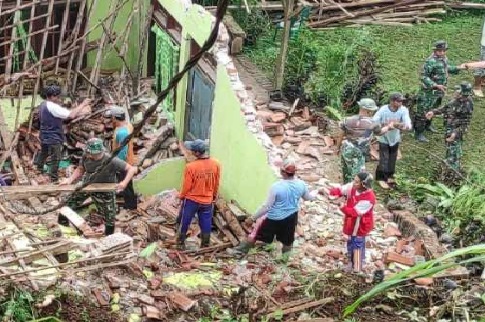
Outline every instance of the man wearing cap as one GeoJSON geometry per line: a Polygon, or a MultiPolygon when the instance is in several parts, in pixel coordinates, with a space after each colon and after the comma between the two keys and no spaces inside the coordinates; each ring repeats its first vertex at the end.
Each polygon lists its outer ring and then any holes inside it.
{"type": "Polygon", "coordinates": [[[300,208],[300,199],[309,200],[314,200],[318,194],[318,190],[309,192],[308,188],[304,181],[295,178],[296,169],[296,165],[294,161],[286,160],[280,168],[280,172],[282,179],[273,184],[270,190],[269,195],[265,203],[247,223],[251,223],[261,217],[266,215],[266,217],[254,234],[255,238],[248,239],[229,251],[231,253],[238,253],[245,254],[255,245],[256,241],[260,241],[269,244],[275,239],[283,244],[282,253],[287,253],[291,251],[294,240],[295,231],[298,221],[298,212],[300,208]]]}
{"type": "MultiPolygon", "coordinates": [[[[112,143],[112,149],[113,151],[120,147],[124,141],[133,131],[133,127],[126,119],[126,114],[124,109],[119,106],[113,106],[110,111],[110,114],[115,128],[112,143]]],[[[137,208],[137,197],[134,190],[132,180],[130,180],[126,188],[123,192],[124,202],[124,209],[133,210],[137,208]]],[[[131,165],[135,165],[135,157],[133,149],[133,143],[131,139],[118,153],[117,157],[131,165]]],[[[126,172],[123,171],[118,174],[118,180],[123,181],[126,176],[126,172]]]]}
{"type": "Polygon", "coordinates": [[[463,65],[457,66],[449,64],[446,56],[446,52],[448,48],[445,41],[440,40],[435,43],[433,53],[425,62],[422,69],[421,78],[421,85],[417,100],[417,106],[414,123],[415,133],[415,139],[421,142],[429,142],[424,135],[425,130],[435,132],[431,125],[431,119],[427,119],[425,116],[427,112],[440,106],[443,97],[445,96],[448,77],[449,74],[457,74],[461,70],[466,68],[463,65]]]}
{"type": "MultiPolygon", "coordinates": [[[[119,192],[124,191],[138,169],[115,156],[109,163],[110,155],[106,153],[102,140],[98,138],[90,138],[86,144],[86,149],[79,165],[68,179],[67,178],[60,182],[61,185],[67,185],[75,183],[82,176],[82,183],[117,183],[116,173],[125,171],[126,173],[124,180],[118,183],[116,189],[119,192]],[[102,167],[106,162],[106,166],[102,167]]],[[[74,207],[78,206],[89,197],[91,197],[97,209],[99,215],[103,216],[105,220],[105,235],[109,235],[114,233],[115,225],[116,207],[115,192],[109,192],[77,193],[69,200],[69,206],[74,207]]],[[[69,223],[65,217],[59,215],[59,224],[65,224],[69,223]]]]}
{"type": "Polygon", "coordinates": [[[383,134],[392,128],[392,123],[383,127],[373,121],[372,116],[377,109],[375,101],[369,98],[363,98],[358,102],[359,108],[359,114],[345,118],[340,125],[341,130],[337,142],[337,147],[341,154],[342,171],[344,183],[352,182],[357,174],[365,169],[365,163],[370,153],[370,144],[373,134],[383,134]]]}
{"type": "Polygon", "coordinates": [[[41,150],[36,163],[38,171],[42,172],[47,158],[50,157],[50,168],[49,175],[52,182],[58,182],[58,170],[62,152],[63,145],[65,141],[65,136],[63,126],[63,121],[67,119],[73,119],[79,116],[90,112],[90,100],[86,99],[78,106],[71,110],[69,110],[61,106],[62,102],[60,98],[61,90],[59,86],[55,85],[50,85],[44,88],[43,93],[45,101],[40,104],[39,108],[40,132],[41,150]]]}
{"type": "Polygon", "coordinates": [[[460,96],[452,100],[441,108],[431,110],[425,116],[430,119],[434,116],[442,114],[444,119],[444,126],[446,130],[445,134],[446,154],[446,164],[453,170],[458,171],[461,169],[462,143],[464,134],[467,132],[470,122],[473,110],[473,101],[471,97],[472,93],[472,84],[463,81],[460,85],[460,96]]]}
{"type": "Polygon", "coordinates": [[[204,140],[196,139],[198,140],[185,142],[184,146],[196,159],[185,166],[182,188],[179,197],[182,202],[180,214],[177,220],[178,228],[178,245],[182,250],[185,246],[185,241],[187,232],[193,218],[197,213],[199,225],[201,230],[201,247],[208,247],[210,242],[210,237],[212,225],[213,206],[218,194],[220,177],[220,166],[218,161],[206,155],[206,146],[204,140]]]}
{"type": "Polygon", "coordinates": [[[380,124],[384,127],[390,127],[390,130],[378,138],[379,144],[379,163],[376,169],[376,179],[381,187],[384,189],[389,189],[389,184],[394,184],[394,178],[395,168],[401,136],[400,131],[409,131],[412,127],[408,109],[402,105],[404,98],[401,93],[392,93],[390,96],[390,101],[388,105],[382,106],[374,116],[373,121],[380,124]]]}

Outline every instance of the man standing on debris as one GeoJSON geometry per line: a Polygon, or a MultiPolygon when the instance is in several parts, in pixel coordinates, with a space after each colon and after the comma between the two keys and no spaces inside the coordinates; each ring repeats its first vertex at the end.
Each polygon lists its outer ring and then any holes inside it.
{"type": "Polygon", "coordinates": [[[392,93],[390,96],[390,103],[381,107],[377,113],[373,116],[373,121],[391,129],[387,132],[378,138],[379,144],[379,163],[376,170],[376,178],[383,189],[389,189],[389,184],[395,184],[394,179],[395,167],[398,153],[399,145],[401,138],[400,132],[404,130],[411,130],[412,126],[408,109],[402,105],[404,98],[401,93],[392,93]]]}
{"type": "Polygon", "coordinates": [[[359,114],[345,118],[340,125],[341,131],[337,141],[337,147],[341,154],[342,171],[344,184],[352,181],[357,173],[365,170],[365,164],[367,157],[370,153],[370,142],[374,134],[378,135],[383,134],[392,128],[392,123],[381,128],[380,124],[376,124],[372,118],[373,113],[378,109],[374,100],[369,98],[363,98],[358,102],[359,108],[359,114]]]}
{"type": "Polygon", "coordinates": [[[464,65],[456,66],[449,64],[446,55],[448,47],[445,41],[440,40],[435,43],[433,53],[425,62],[422,69],[421,82],[421,87],[417,99],[417,108],[414,121],[415,133],[415,139],[421,142],[429,142],[424,135],[425,130],[436,132],[432,126],[431,119],[427,119],[425,116],[427,112],[440,106],[443,97],[445,96],[448,77],[449,74],[457,74],[461,70],[465,69],[464,65]]]}
{"type": "Polygon", "coordinates": [[[433,116],[442,114],[444,119],[446,152],[446,163],[452,170],[457,171],[461,170],[462,143],[464,134],[467,132],[471,119],[473,110],[473,101],[471,97],[472,93],[472,84],[463,81],[460,85],[460,96],[452,100],[441,108],[435,109],[430,111],[425,115],[430,120],[433,116]]]}
{"type": "Polygon", "coordinates": [[[198,139],[194,141],[189,141],[184,143],[185,147],[192,155],[196,157],[195,161],[189,162],[186,166],[184,171],[183,184],[179,197],[182,201],[182,205],[180,214],[177,220],[178,228],[178,245],[182,250],[185,246],[185,241],[188,229],[194,216],[198,214],[198,220],[201,231],[201,247],[208,247],[210,242],[210,237],[212,225],[213,208],[218,194],[220,177],[220,166],[218,161],[206,155],[206,146],[203,140],[198,139]]]}
{"type": "MultiPolygon", "coordinates": [[[[101,171],[102,166],[108,161],[110,155],[106,153],[102,140],[98,138],[90,138],[86,144],[86,149],[79,165],[68,179],[67,178],[60,182],[61,185],[67,185],[72,184],[82,177],[82,183],[116,183],[116,173],[123,172],[127,173],[124,180],[117,184],[117,191],[120,192],[126,189],[127,186],[137,171],[137,168],[121,160],[117,157],[113,158],[101,171]]],[[[99,214],[105,218],[105,235],[109,235],[114,233],[115,225],[116,207],[115,192],[94,192],[89,194],[83,193],[77,193],[73,195],[69,201],[69,206],[74,207],[78,206],[89,197],[91,197],[96,207],[99,214]]],[[[67,220],[64,216],[59,216],[59,224],[67,224],[67,220]]]]}
{"type": "Polygon", "coordinates": [[[243,242],[238,246],[228,252],[235,253],[245,254],[255,245],[256,241],[261,241],[268,244],[272,243],[275,238],[283,244],[282,253],[287,253],[291,251],[294,240],[295,231],[298,221],[298,215],[300,199],[309,200],[314,200],[319,192],[317,191],[309,192],[308,188],[304,181],[295,178],[296,168],[296,164],[292,161],[286,160],[280,168],[280,172],[282,179],[273,184],[270,190],[269,195],[265,203],[247,223],[251,223],[261,217],[266,215],[266,219],[261,224],[255,233],[255,237],[243,242]]]}
{"type": "Polygon", "coordinates": [[[58,182],[58,170],[61,159],[62,150],[65,140],[65,136],[63,126],[63,120],[69,119],[73,119],[79,116],[90,112],[90,100],[86,99],[78,106],[71,110],[65,108],[61,106],[62,102],[60,98],[61,90],[59,86],[55,85],[48,85],[44,90],[43,96],[45,97],[45,101],[41,103],[39,108],[40,130],[41,151],[36,163],[38,171],[43,172],[45,162],[50,156],[50,168],[49,175],[52,182],[58,182]]]}
{"type": "Polygon", "coordinates": [[[347,241],[347,252],[349,260],[349,270],[353,268],[354,272],[360,272],[363,268],[365,257],[365,252],[366,236],[371,232],[374,227],[373,209],[376,202],[376,198],[372,186],[372,177],[369,173],[361,172],[354,177],[354,181],[339,187],[332,188],[328,192],[330,196],[341,197],[343,196],[347,199],[345,205],[340,209],[344,215],[343,226],[343,233],[350,237],[347,241]]]}
{"type": "MultiPolygon", "coordinates": [[[[115,106],[111,108],[110,112],[114,127],[115,127],[112,144],[112,150],[115,151],[133,131],[133,127],[126,119],[126,112],[121,106],[115,106]]],[[[137,208],[137,197],[134,190],[132,180],[130,180],[126,188],[123,192],[124,202],[124,209],[133,210],[137,208]]],[[[117,157],[122,160],[133,166],[135,165],[135,157],[133,149],[133,143],[131,139],[118,153],[117,157]]],[[[123,171],[118,174],[118,181],[122,182],[126,176],[127,172],[123,171]]]]}

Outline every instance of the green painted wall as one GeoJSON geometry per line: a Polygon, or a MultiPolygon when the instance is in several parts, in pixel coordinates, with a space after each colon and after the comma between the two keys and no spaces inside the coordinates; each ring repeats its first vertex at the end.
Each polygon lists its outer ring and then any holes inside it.
{"type": "Polygon", "coordinates": [[[185,162],[185,158],[177,158],[167,159],[161,162],[143,178],[134,182],[135,191],[143,195],[154,195],[165,190],[174,189],[180,190],[185,162]]]}
{"type": "Polygon", "coordinates": [[[211,147],[211,156],[221,161],[223,172],[221,186],[221,195],[228,200],[237,200],[241,207],[251,212],[255,211],[264,201],[271,185],[276,179],[276,175],[268,164],[267,153],[251,132],[246,127],[245,120],[240,111],[240,104],[235,93],[232,89],[229,77],[224,66],[219,64],[217,71],[217,77],[210,143],[211,147]]]}
{"type": "MultiPolygon", "coordinates": [[[[143,17],[140,24],[140,16],[135,12],[133,16],[133,21],[128,42],[129,44],[126,57],[131,70],[137,66],[139,51],[139,34],[140,28],[144,28],[143,23],[143,17]]],[[[118,13],[114,25],[114,30],[117,36],[124,32],[130,14],[133,10],[133,5],[136,0],[128,0],[118,13]]],[[[87,28],[89,30],[95,26],[109,14],[112,1],[98,0],[95,10],[91,14],[90,22],[87,28]]],[[[103,51],[103,56],[102,69],[115,70],[121,69],[123,62],[118,56],[115,49],[103,51]]],[[[99,40],[103,32],[103,28],[99,26],[88,35],[88,41],[99,40]]],[[[88,53],[88,66],[93,66],[96,60],[97,50],[95,49],[88,53]]],[[[150,0],[145,0],[142,4],[141,12],[145,13],[148,12],[150,0]]],[[[122,45],[122,38],[116,43],[119,49],[122,45]]],[[[104,48],[113,48],[107,40],[104,48]]],[[[94,1],[89,0],[89,6],[94,1]]],[[[104,26],[108,27],[107,21],[104,26]]],[[[121,0],[119,4],[124,1],[121,0]]]]}
{"type": "MultiPolygon", "coordinates": [[[[220,194],[227,200],[235,200],[247,211],[254,212],[264,201],[271,185],[276,179],[276,175],[268,164],[266,151],[251,132],[247,129],[244,118],[240,111],[240,104],[236,94],[232,89],[230,80],[224,65],[220,65],[217,69],[217,75],[210,142],[210,155],[220,161],[222,168],[222,174],[220,194]]],[[[190,49],[190,39],[194,39],[201,46],[209,36],[212,22],[210,13],[201,10],[201,6],[193,5],[187,10],[180,0],[158,0],[161,4],[182,26],[182,42],[180,46],[180,69],[184,66],[189,57],[190,49]]],[[[180,190],[182,173],[185,161],[179,159],[175,161],[163,162],[148,174],[146,178],[136,183],[137,190],[143,194],[155,194],[169,188],[175,187],[180,190]]],[[[185,103],[185,94],[187,90],[187,76],[177,86],[177,95],[175,121],[177,137],[181,138],[184,131],[185,103]]]]}

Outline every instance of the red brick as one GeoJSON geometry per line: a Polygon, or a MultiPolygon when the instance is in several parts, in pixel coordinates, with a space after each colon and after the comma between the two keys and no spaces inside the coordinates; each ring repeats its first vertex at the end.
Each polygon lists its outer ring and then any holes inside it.
{"type": "Polygon", "coordinates": [[[402,264],[408,266],[413,266],[414,264],[414,259],[409,257],[406,257],[395,252],[389,252],[384,255],[384,262],[387,264],[394,262],[402,264]]]}
{"type": "Polygon", "coordinates": [[[190,310],[192,308],[197,304],[197,301],[192,300],[183,294],[179,292],[173,292],[170,296],[171,301],[181,309],[186,312],[190,310]]]}
{"type": "Polygon", "coordinates": [[[307,149],[310,147],[311,143],[311,142],[307,140],[300,143],[296,151],[299,154],[305,154],[307,149]]]}
{"type": "Polygon", "coordinates": [[[282,122],[282,121],[286,120],[287,116],[285,113],[281,112],[275,112],[277,113],[273,113],[270,117],[271,122],[278,123],[282,122]]]}
{"type": "Polygon", "coordinates": [[[398,240],[396,246],[396,252],[399,254],[403,252],[403,250],[404,246],[408,244],[406,240],[398,240]]]}

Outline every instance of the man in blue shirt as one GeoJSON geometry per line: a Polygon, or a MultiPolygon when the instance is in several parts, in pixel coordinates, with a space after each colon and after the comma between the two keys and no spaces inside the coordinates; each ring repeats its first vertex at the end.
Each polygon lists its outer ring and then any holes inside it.
{"type": "MultiPolygon", "coordinates": [[[[113,106],[110,111],[110,114],[115,128],[113,137],[112,148],[113,150],[117,149],[132,132],[134,127],[126,120],[126,114],[124,109],[119,106],[113,106]]],[[[137,196],[134,190],[132,181],[131,179],[123,192],[124,203],[123,208],[130,210],[135,210],[137,207],[137,196]]],[[[128,144],[123,147],[118,153],[117,157],[132,166],[135,166],[135,158],[131,139],[128,144]]],[[[126,175],[126,171],[121,171],[118,175],[118,181],[123,181],[126,175]]]]}
{"type": "Polygon", "coordinates": [[[379,137],[379,164],[376,170],[376,179],[381,187],[384,189],[389,189],[389,184],[394,184],[394,178],[395,168],[398,152],[399,144],[401,140],[401,136],[400,132],[404,130],[409,131],[412,127],[408,109],[402,105],[404,98],[401,93],[394,93],[390,95],[390,104],[382,106],[374,116],[373,121],[380,124],[383,126],[390,126],[392,129],[379,137]]]}
{"type": "Polygon", "coordinates": [[[300,208],[300,199],[309,200],[314,200],[319,192],[317,191],[309,192],[308,188],[304,181],[295,178],[296,168],[296,164],[292,161],[285,161],[280,169],[282,179],[273,184],[270,190],[269,195],[265,203],[248,222],[250,223],[265,215],[267,216],[259,227],[254,240],[243,242],[229,252],[234,253],[247,253],[254,245],[256,241],[261,241],[268,244],[272,243],[275,238],[283,244],[283,254],[291,251],[294,240],[295,231],[298,221],[298,212],[300,208]]]}

